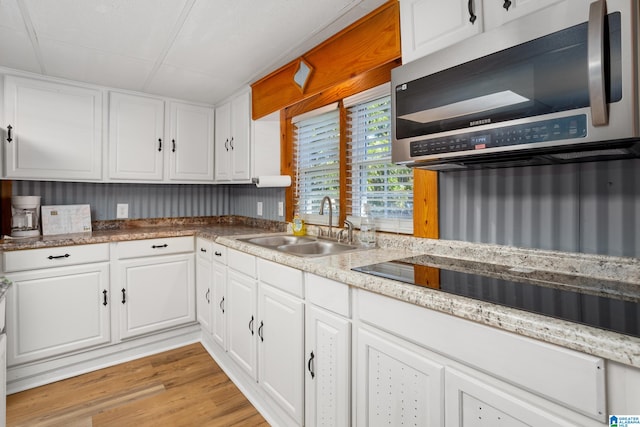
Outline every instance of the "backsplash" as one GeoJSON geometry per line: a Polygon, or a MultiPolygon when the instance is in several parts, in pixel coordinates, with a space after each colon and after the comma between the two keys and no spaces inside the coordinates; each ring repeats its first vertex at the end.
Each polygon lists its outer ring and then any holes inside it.
{"type": "Polygon", "coordinates": [[[107,220],[116,219],[116,204],[126,202],[129,206],[129,218],[135,219],[144,218],[162,218],[202,216],[236,215],[273,220],[284,221],[283,217],[278,216],[277,205],[279,201],[284,202],[284,188],[257,188],[252,185],[157,184],[86,183],[72,182],[27,181],[13,181],[12,195],[41,195],[43,205],[74,204],[91,204],[92,220],[107,220]],[[259,218],[256,208],[258,200],[263,202],[263,215],[259,218]]]}
{"type": "Polygon", "coordinates": [[[640,257],[640,159],[572,164],[439,173],[440,213],[440,237],[446,239],[543,249],[621,256],[640,257]]]}

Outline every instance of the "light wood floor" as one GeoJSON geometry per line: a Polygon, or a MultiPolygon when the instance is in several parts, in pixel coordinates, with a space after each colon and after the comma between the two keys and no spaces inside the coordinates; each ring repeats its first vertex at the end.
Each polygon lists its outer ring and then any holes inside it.
{"type": "Polygon", "coordinates": [[[201,345],[197,343],[184,347],[18,393],[7,396],[7,426],[63,426],[67,427],[116,426],[154,427],[177,426],[269,426],[262,417],[223,372],[201,345]]]}

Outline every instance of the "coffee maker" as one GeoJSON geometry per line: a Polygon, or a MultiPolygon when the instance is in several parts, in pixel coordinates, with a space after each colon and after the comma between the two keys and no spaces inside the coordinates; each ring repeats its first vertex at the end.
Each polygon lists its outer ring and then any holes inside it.
{"type": "Polygon", "coordinates": [[[11,232],[11,237],[31,237],[40,235],[40,212],[41,196],[13,196],[11,200],[12,207],[11,232]]]}

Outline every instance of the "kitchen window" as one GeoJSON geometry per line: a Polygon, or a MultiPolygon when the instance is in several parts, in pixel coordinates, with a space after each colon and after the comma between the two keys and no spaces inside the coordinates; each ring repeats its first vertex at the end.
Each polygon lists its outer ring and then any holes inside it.
{"type": "Polygon", "coordinates": [[[368,203],[379,230],[406,233],[413,233],[413,174],[411,169],[393,164],[391,160],[391,120],[389,84],[385,84],[347,98],[340,102],[301,115],[293,118],[294,132],[294,159],[297,185],[294,190],[294,203],[307,222],[314,224],[328,224],[328,217],[318,215],[321,199],[328,195],[334,203],[334,225],[339,225],[340,210],[358,227],[363,204],[368,203]],[[340,163],[341,157],[345,161],[342,168],[340,163]]]}

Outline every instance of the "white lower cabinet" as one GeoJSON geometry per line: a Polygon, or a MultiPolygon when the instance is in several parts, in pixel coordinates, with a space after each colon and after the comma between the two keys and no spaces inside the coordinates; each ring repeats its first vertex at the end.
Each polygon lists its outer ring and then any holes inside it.
{"type": "Polygon", "coordinates": [[[259,382],[272,399],[276,401],[298,424],[302,425],[304,409],[304,380],[303,376],[304,366],[304,304],[302,300],[279,290],[261,281],[259,287],[258,310],[259,314],[258,337],[259,382]]]}
{"type": "Polygon", "coordinates": [[[116,280],[112,287],[114,295],[118,294],[116,305],[119,309],[119,330],[121,339],[131,338],[196,321],[195,292],[195,274],[193,248],[193,237],[186,238],[154,239],[119,243],[118,252],[123,259],[118,260],[116,280]],[[130,253],[143,255],[136,258],[128,258],[130,253]]]}
{"type": "MultiPolygon", "coordinates": [[[[212,318],[213,314],[212,307],[212,297],[213,263],[198,256],[196,262],[196,308],[197,320],[201,326],[204,332],[212,334],[212,318]]],[[[202,249],[202,246],[198,240],[197,248],[202,249]]]]}
{"type": "Polygon", "coordinates": [[[356,375],[357,426],[395,425],[475,427],[494,426],[602,426],[606,416],[605,405],[604,363],[602,359],[537,341],[368,292],[358,290],[357,309],[358,313],[356,375]]]}
{"type": "Polygon", "coordinates": [[[109,343],[111,339],[110,314],[112,299],[109,293],[109,244],[96,244],[92,245],[49,248],[6,252],[2,254],[4,268],[7,278],[14,282],[7,292],[7,365],[11,366],[59,356],[67,353],[79,351],[109,343]]]}
{"type": "Polygon", "coordinates": [[[516,427],[539,426],[574,426],[583,425],[576,421],[564,420],[544,409],[518,397],[517,390],[495,379],[476,372],[466,372],[449,367],[445,370],[445,414],[448,426],[483,427],[497,427],[501,426],[516,427]]]}
{"type": "Polygon", "coordinates": [[[227,308],[225,313],[226,317],[227,335],[226,340],[228,354],[254,380],[257,380],[257,337],[258,331],[257,308],[257,281],[253,278],[242,274],[236,271],[229,269],[227,273],[227,292],[225,303],[227,308]]]}
{"type": "Polygon", "coordinates": [[[8,344],[7,365],[11,366],[57,356],[109,343],[111,339],[110,330],[110,312],[113,299],[108,295],[109,285],[109,264],[105,262],[94,264],[62,267],[6,274],[13,283],[7,294],[7,330],[8,344]]]}
{"type": "Polygon", "coordinates": [[[351,326],[350,320],[312,305],[307,305],[305,316],[305,348],[306,366],[305,389],[305,426],[337,427],[350,425],[350,360],[351,326]]]}
{"type": "Polygon", "coordinates": [[[357,373],[356,393],[357,399],[357,426],[443,426],[444,422],[443,400],[444,366],[428,358],[421,349],[410,343],[371,329],[358,328],[356,365],[357,373]]]}

